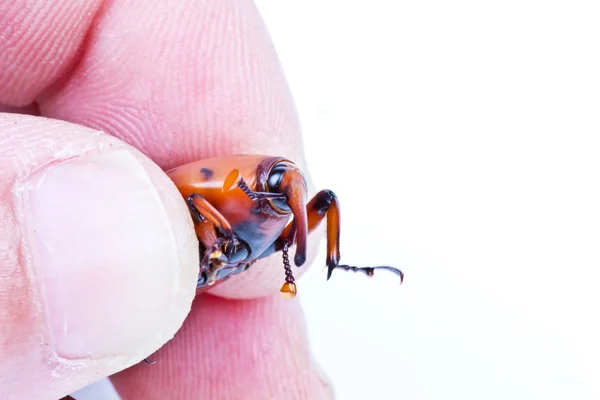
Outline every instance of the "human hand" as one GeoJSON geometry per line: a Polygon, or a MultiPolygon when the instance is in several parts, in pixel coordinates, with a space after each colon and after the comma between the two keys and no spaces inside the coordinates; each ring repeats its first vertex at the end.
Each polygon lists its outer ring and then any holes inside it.
{"type": "Polygon", "coordinates": [[[52,4],[17,1],[0,4],[0,103],[6,113],[0,114],[0,391],[4,398],[56,399],[109,375],[122,398],[299,399],[333,398],[330,386],[310,354],[302,313],[297,301],[284,301],[278,293],[282,271],[279,259],[267,261],[215,288],[211,293],[195,299],[189,316],[198,270],[198,251],[188,211],[177,190],[158,166],[165,169],[201,158],[238,153],[278,154],[303,164],[302,146],[296,113],[277,58],[253,2],[240,0],[212,1],[148,2],[138,1],[65,1],[52,4]],[[160,362],[151,366],[137,363],[158,349],[177,332],[186,317],[185,323],[175,338],[152,357],[160,362]]]}

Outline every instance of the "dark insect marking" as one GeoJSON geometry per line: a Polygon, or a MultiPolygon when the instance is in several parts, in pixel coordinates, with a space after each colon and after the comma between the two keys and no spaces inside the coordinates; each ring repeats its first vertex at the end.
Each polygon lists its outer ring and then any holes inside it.
{"type": "Polygon", "coordinates": [[[314,208],[318,214],[323,214],[327,212],[331,204],[335,197],[335,195],[332,191],[328,190],[324,190],[317,194],[315,199],[314,208]]]}
{"type": "Polygon", "coordinates": [[[178,168],[173,168],[165,172],[168,174],[170,174],[174,173],[177,169],[178,168]]]}
{"type": "Polygon", "coordinates": [[[202,175],[203,175],[205,179],[208,179],[212,177],[213,173],[214,172],[210,169],[206,168],[202,168],[200,171],[202,175]]]}

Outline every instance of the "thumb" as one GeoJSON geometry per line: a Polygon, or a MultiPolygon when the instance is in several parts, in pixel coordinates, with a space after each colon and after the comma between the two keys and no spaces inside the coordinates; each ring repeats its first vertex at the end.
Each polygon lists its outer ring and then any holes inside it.
{"type": "Polygon", "coordinates": [[[131,147],[107,135],[79,126],[45,118],[0,113],[0,289],[0,392],[9,398],[56,398],[136,363],[159,348],[175,334],[189,311],[194,296],[198,269],[198,248],[189,214],[176,187],[157,166],[131,147]]]}

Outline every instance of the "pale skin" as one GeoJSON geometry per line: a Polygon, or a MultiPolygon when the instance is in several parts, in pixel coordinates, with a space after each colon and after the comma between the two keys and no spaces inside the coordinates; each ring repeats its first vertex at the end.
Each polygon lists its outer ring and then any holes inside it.
{"type": "MultiPolygon", "coordinates": [[[[252,1],[222,0],[141,1],[60,1],[50,7],[19,0],[0,4],[0,134],[0,288],[0,393],[11,398],[59,398],[108,375],[123,399],[201,398],[206,399],[331,399],[334,395],[329,381],[311,355],[303,316],[298,300],[284,301],[279,293],[283,274],[280,253],[258,263],[249,271],[194,299],[198,257],[190,215],[163,170],[201,158],[240,153],[257,152],[290,158],[306,171],[298,120],[290,93],[267,31],[252,1]],[[138,362],[147,356],[157,361],[153,366],[138,362]]],[[[310,265],[319,235],[311,238],[310,265]]]]}

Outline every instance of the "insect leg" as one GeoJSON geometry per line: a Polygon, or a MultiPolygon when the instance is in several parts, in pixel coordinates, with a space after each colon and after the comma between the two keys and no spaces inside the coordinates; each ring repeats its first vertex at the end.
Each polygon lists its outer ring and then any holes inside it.
{"type": "Polygon", "coordinates": [[[202,195],[193,193],[187,199],[187,203],[195,223],[197,224],[207,220],[214,225],[216,229],[226,236],[231,237],[233,232],[232,227],[222,214],[209,203],[202,195]]]}
{"type": "Polygon", "coordinates": [[[232,227],[222,214],[211,205],[204,197],[199,194],[192,194],[187,199],[187,203],[194,221],[197,226],[196,228],[200,244],[199,244],[201,252],[200,273],[198,283],[198,287],[206,285],[212,285],[216,280],[216,270],[212,267],[212,262],[223,258],[222,246],[229,241],[235,241],[232,227]]]}
{"type": "MultiPolygon", "coordinates": [[[[313,232],[320,224],[323,218],[327,217],[327,264],[337,264],[339,260],[339,234],[340,230],[339,223],[339,207],[336,195],[331,190],[322,190],[311,199],[307,206],[307,223],[308,233],[313,232]]],[[[286,241],[290,246],[294,243],[296,230],[294,220],[283,230],[278,239],[258,258],[264,258],[276,252],[283,250],[286,241]]]]}
{"type": "MultiPolygon", "coordinates": [[[[335,193],[329,190],[322,190],[311,199],[307,205],[307,218],[308,232],[311,233],[318,227],[325,217],[327,221],[326,233],[327,241],[327,247],[326,264],[328,268],[327,279],[331,277],[332,271],[337,268],[352,271],[365,273],[369,276],[373,276],[375,269],[384,269],[392,272],[400,276],[403,281],[403,273],[399,270],[395,268],[387,266],[367,267],[358,267],[339,264],[340,254],[340,211],[339,202],[335,193]]],[[[272,249],[266,250],[272,252],[279,251],[284,248],[284,242],[294,243],[295,235],[295,225],[293,220],[284,230],[274,245],[272,249]]]]}
{"type": "MultiPolygon", "coordinates": [[[[307,211],[307,225],[309,234],[315,230],[320,224],[325,217],[327,225],[326,229],[327,243],[326,263],[331,272],[338,264],[340,257],[339,243],[340,241],[340,219],[339,202],[335,193],[330,190],[322,190],[315,195],[308,203],[306,207],[307,211]]],[[[296,228],[293,220],[284,230],[281,235],[276,246],[276,250],[283,249],[283,240],[294,243],[296,228]]],[[[329,272],[328,277],[332,274],[329,272]]]]}

